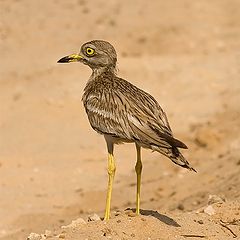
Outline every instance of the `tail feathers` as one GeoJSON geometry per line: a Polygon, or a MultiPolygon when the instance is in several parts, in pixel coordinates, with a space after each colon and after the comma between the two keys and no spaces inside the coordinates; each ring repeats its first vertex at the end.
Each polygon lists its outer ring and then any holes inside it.
{"type": "Polygon", "coordinates": [[[177,147],[187,149],[188,148],[184,143],[177,139],[173,138],[174,140],[174,146],[177,147]]]}
{"type": "Polygon", "coordinates": [[[178,149],[179,148],[174,147],[170,148],[161,148],[153,146],[152,145],[152,149],[155,151],[157,151],[162,154],[166,156],[172,160],[172,162],[173,162],[178,165],[191,171],[197,172],[189,163],[181,153],[178,149]]]}
{"type": "Polygon", "coordinates": [[[184,168],[186,168],[191,171],[197,172],[189,163],[180,152],[179,152],[178,156],[173,155],[169,156],[168,157],[176,164],[184,168]]]}

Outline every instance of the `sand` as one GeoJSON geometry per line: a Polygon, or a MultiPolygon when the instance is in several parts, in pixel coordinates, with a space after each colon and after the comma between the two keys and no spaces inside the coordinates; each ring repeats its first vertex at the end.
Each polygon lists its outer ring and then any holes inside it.
{"type": "Polygon", "coordinates": [[[0,240],[37,239],[90,239],[192,239],[240,239],[240,107],[240,27],[240,2],[236,0],[191,1],[187,0],[177,1],[83,1],[59,1],[1,0],[0,5],[0,192],[0,240]],[[91,39],[106,39],[114,45],[118,53],[118,75],[149,92],[155,97],[167,113],[174,135],[188,145],[189,149],[182,152],[198,172],[194,173],[180,168],[161,155],[143,149],[143,174],[141,200],[141,216],[134,216],[136,181],[134,168],[136,157],[134,144],[120,145],[116,147],[117,169],[112,198],[112,218],[108,223],[98,220],[88,222],[88,217],[96,213],[101,219],[104,214],[107,179],[107,157],[104,139],[91,129],[81,102],[82,93],[91,71],[87,66],[76,64],[56,64],[57,60],[68,54],[78,52],[81,44],[91,39]]]}

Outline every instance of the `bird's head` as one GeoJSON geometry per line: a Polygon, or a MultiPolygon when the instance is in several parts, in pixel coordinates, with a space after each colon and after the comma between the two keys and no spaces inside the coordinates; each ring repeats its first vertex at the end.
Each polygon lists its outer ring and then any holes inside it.
{"type": "Polygon", "coordinates": [[[82,45],[79,54],[72,54],[62,58],[57,62],[59,63],[80,62],[81,62],[87,65],[93,69],[93,70],[96,69],[104,67],[109,68],[115,69],[117,60],[117,55],[115,50],[113,46],[108,42],[101,40],[93,40],[82,45]]]}

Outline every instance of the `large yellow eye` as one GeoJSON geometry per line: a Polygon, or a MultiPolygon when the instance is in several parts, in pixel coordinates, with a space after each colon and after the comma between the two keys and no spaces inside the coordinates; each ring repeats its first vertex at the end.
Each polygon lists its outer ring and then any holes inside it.
{"type": "Polygon", "coordinates": [[[92,48],[88,47],[86,49],[86,54],[89,56],[93,56],[95,52],[96,51],[92,48]]]}

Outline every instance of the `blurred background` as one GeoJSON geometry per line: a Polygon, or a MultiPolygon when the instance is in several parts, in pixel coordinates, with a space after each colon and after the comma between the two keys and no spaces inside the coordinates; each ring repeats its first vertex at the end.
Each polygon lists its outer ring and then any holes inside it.
{"type": "MultiPolygon", "coordinates": [[[[240,201],[240,156],[240,117],[240,4],[239,0],[161,1],[121,1],[51,0],[47,1],[25,0],[0,0],[0,177],[0,239],[21,239],[33,231],[42,231],[46,229],[53,229],[79,216],[85,216],[94,212],[103,215],[107,182],[107,153],[104,139],[91,129],[81,102],[84,87],[91,73],[87,66],[79,64],[56,64],[57,60],[66,55],[78,52],[84,42],[94,39],[103,39],[109,41],[115,47],[118,54],[118,75],[150,93],[155,97],[167,113],[174,135],[190,147],[183,152],[199,174],[194,174],[176,166],[163,156],[143,149],[143,167],[142,208],[174,212],[187,211],[199,208],[205,204],[210,194],[215,194],[229,200],[240,201]]],[[[135,146],[131,144],[116,146],[117,169],[112,202],[113,209],[124,209],[128,207],[135,207],[135,146]]]]}

